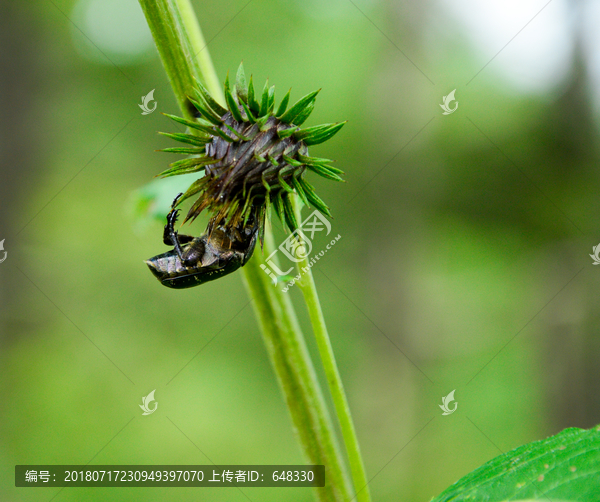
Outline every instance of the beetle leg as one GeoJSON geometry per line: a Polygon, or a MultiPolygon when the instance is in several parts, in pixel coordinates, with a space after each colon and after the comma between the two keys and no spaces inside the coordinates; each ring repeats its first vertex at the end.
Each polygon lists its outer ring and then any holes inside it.
{"type": "Polygon", "coordinates": [[[174,226],[178,218],[180,209],[176,209],[178,201],[182,197],[183,193],[179,193],[174,200],[171,207],[171,210],[167,216],[167,225],[164,232],[163,239],[166,245],[171,245],[175,246],[175,242],[173,239],[173,234],[177,239],[180,244],[185,244],[191,242],[195,237],[184,234],[180,234],[174,230],[174,226]],[[167,228],[168,226],[168,236],[167,238],[167,228]]]}
{"type": "Polygon", "coordinates": [[[165,227],[163,237],[164,242],[168,245],[172,245],[174,248],[181,261],[183,261],[183,252],[179,241],[178,234],[173,227],[178,215],[178,210],[169,213],[167,220],[167,224],[165,227]]]}
{"type": "MultiPolygon", "coordinates": [[[[173,208],[167,216],[167,223],[164,228],[163,236],[163,240],[166,245],[173,246],[179,257],[183,263],[183,252],[181,245],[192,241],[194,237],[186,235],[179,235],[177,231],[174,230],[174,226],[178,218],[179,210],[173,208]]],[[[174,204],[177,200],[176,198],[174,204]]]]}
{"type": "Polygon", "coordinates": [[[181,197],[182,197],[183,193],[179,193],[175,198],[172,203],[171,210],[172,211],[175,209],[178,202],[181,197]]]}
{"type": "Polygon", "coordinates": [[[163,237],[163,242],[167,245],[172,246],[174,245],[171,236],[175,233],[174,229],[174,225],[177,220],[178,215],[178,211],[172,209],[167,216],[167,223],[164,228],[163,237]]]}

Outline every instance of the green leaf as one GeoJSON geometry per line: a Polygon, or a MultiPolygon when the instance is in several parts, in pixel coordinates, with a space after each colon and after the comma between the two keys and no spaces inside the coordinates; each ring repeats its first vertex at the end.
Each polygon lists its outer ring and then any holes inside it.
{"type": "Polygon", "coordinates": [[[279,218],[281,222],[285,222],[284,210],[283,205],[282,194],[282,190],[280,190],[274,198],[273,196],[273,203],[276,213],[279,218]]]}
{"type": "Polygon", "coordinates": [[[182,159],[174,162],[169,165],[172,167],[181,167],[186,166],[198,165],[215,162],[215,159],[204,157],[189,157],[191,158],[182,159]]]}
{"type": "Polygon", "coordinates": [[[257,122],[256,122],[258,126],[260,131],[264,131],[268,129],[270,127],[266,127],[266,124],[269,118],[269,115],[265,115],[257,119],[257,122]]]}
{"type": "Polygon", "coordinates": [[[294,186],[295,189],[304,204],[308,207],[309,205],[307,198],[301,183],[300,182],[296,177],[293,177],[291,181],[294,186]]]}
{"type": "Polygon", "coordinates": [[[287,108],[288,103],[290,98],[291,88],[290,89],[284,97],[279,106],[275,115],[278,117],[284,114],[287,108]]]}
{"type": "Polygon", "coordinates": [[[166,177],[173,176],[182,174],[186,174],[203,170],[206,165],[212,164],[219,161],[211,158],[189,158],[180,160],[171,164],[170,163],[170,168],[162,172],[157,176],[166,177]]]}
{"type": "Polygon", "coordinates": [[[208,91],[199,80],[195,79],[195,83],[197,88],[200,92],[207,103],[215,113],[221,117],[227,113],[227,109],[221,106],[211,95],[208,91]]]}
{"type": "MultiPolygon", "coordinates": [[[[298,153],[298,160],[306,164],[315,164],[326,165],[331,163],[335,161],[330,159],[314,157],[306,156],[300,153],[298,153]]],[[[345,174],[340,170],[339,170],[339,174],[345,174]]]]}
{"type": "MultiPolygon", "coordinates": [[[[164,115],[176,122],[183,124],[194,129],[199,130],[208,135],[213,135],[213,128],[212,124],[201,119],[197,119],[193,121],[182,118],[177,116],[164,113],[164,115]]],[[[210,141],[209,137],[206,142],[210,141]]]]}
{"type": "Polygon", "coordinates": [[[162,172],[158,176],[164,178],[185,174],[196,173],[205,169],[203,166],[192,166],[185,168],[171,168],[162,172]]]}
{"type": "Polygon", "coordinates": [[[344,126],[346,122],[334,124],[326,124],[303,129],[297,132],[294,136],[296,139],[303,140],[307,146],[323,143],[332,137],[344,126]]]}
{"type": "Polygon", "coordinates": [[[229,76],[226,77],[224,89],[225,97],[227,104],[235,120],[239,122],[243,122],[243,118],[240,111],[237,103],[234,98],[230,88],[229,81],[229,76]]]}
{"type": "Polygon", "coordinates": [[[252,77],[251,75],[248,87],[248,104],[251,110],[256,114],[260,114],[260,105],[256,99],[254,86],[252,77]]]}
{"type": "Polygon", "coordinates": [[[245,111],[249,121],[252,123],[256,123],[256,121],[257,121],[255,117],[252,113],[249,106],[245,103],[242,100],[241,104],[244,110],[245,111]]]}
{"type": "Polygon", "coordinates": [[[278,137],[281,139],[291,136],[297,131],[298,127],[294,126],[287,129],[280,129],[278,126],[277,131],[278,137]]]}
{"type": "Polygon", "coordinates": [[[241,62],[236,75],[236,91],[238,96],[242,102],[248,103],[248,89],[244,70],[243,66],[243,62],[241,62]]]}
{"type": "Polygon", "coordinates": [[[297,160],[290,157],[284,153],[282,156],[283,160],[285,161],[292,166],[296,167],[300,167],[305,164],[297,160]]]}
{"type": "Polygon", "coordinates": [[[224,124],[227,129],[231,131],[240,141],[248,141],[252,138],[247,137],[243,135],[237,131],[232,127],[227,124],[224,124]]]}
{"type": "Polygon", "coordinates": [[[332,125],[329,129],[320,134],[314,136],[310,138],[305,139],[304,142],[307,146],[319,144],[329,140],[344,126],[346,122],[336,124],[332,125]]]}
{"type": "Polygon", "coordinates": [[[320,164],[314,164],[324,168],[330,172],[337,174],[339,174],[344,175],[346,173],[344,171],[335,167],[330,165],[320,164]]]}
{"type": "MultiPolygon", "coordinates": [[[[226,132],[219,128],[215,128],[213,132],[216,136],[217,135],[228,142],[235,142],[236,140],[228,135],[227,136],[226,132]]],[[[228,127],[230,127],[226,124],[223,124],[228,127]]]]}
{"type": "Polygon", "coordinates": [[[274,110],[275,96],[275,86],[271,86],[273,87],[269,88],[268,95],[268,112],[272,112],[274,110]]]}
{"type": "Polygon", "coordinates": [[[201,147],[172,147],[159,150],[159,152],[170,153],[182,154],[191,155],[199,155],[204,153],[205,149],[201,147]]]}
{"type": "Polygon", "coordinates": [[[333,172],[326,166],[314,164],[307,164],[308,169],[309,169],[323,177],[329,179],[337,181],[345,181],[337,174],[333,172]]]}
{"type": "Polygon", "coordinates": [[[188,98],[194,106],[200,113],[202,118],[203,118],[215,125],[221,125],[222,121],[208,106],[205,102],[200,93],[196,90],[196,99],[189,97],[188,98]]]}
{"type": "Polygon", "coordinates": [[[289,196],[286,194],[283,202],[283,206],[285,217],[285,221],[287,225],[291,232],[294,232],[298,227],[297,221],[294,212],[289,196]]]}
{"type": "Polygon", "coordinates": [[[597,502],[600,491],[600,425],[590,430],[570,428],[546,439],[524,445],[493,459],[455,483],[430,502],[462,502],[484,500],[488,502],[499,502],[508,500],[531,499],[543,501],[561,499],[569,499],[581,502],[597,502]]]}
{"type": "Polygon", "coordinates": [[[315,105],[315,101],[312,101],[293,121],[295,125],[299,126],[303,124],[310,115],[314,109],[315,105]]]}
{"type": "Polygon", "coordinates": [[[308,202],[315,208],[327,216],[331,217],[330,211],[328,207],[316,193],[313,187],[305,180],[299,180],[306,195],[308,202]]]}
{"type": "Polygon", "coordinates": [[[188,134],[178,133],[170,133],[160,132],[159,134],[170,138],[180,142],[191,144],[191,145],[202,146],[211,141],[211,138],[204,138],[188,134]]]}
{"type": "Polygon", "coordinates": [[[283,176],[292,170],[293,170],[293,167],[285,167],[287,168],[280,169],[277,174],[278,180],[282,188],[287,192],[293,192],[294,189],[283,179],[283,176]]]}
{"type": "Polygon", "coordinates": [[[268,112],[269,99],[269,95],[268,78],[264,86],[262,93],[261,104],[260,109],[259,116],[265,116],[268,112]]]}
{"type": "Polygon", "coordinates": [[[335,124],[323,124],[309,127],[298,131],[294,135],[296,139],[301,140],[315,135],[320,134],[327,130],[335,124]]]}
{"type": "Polygon", "coordinates": [[[297,116],[304,111],[309,104],[314,101],[317,95],[320,91],[320,89],[310,93],[302,98],[295,104],[284,114],[280,118],[281,121],[287,123],[292,123],[297,116]]]}

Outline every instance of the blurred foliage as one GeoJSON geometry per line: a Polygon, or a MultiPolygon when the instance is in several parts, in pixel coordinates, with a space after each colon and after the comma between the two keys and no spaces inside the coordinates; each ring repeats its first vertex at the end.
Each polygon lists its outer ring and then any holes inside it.
{"type": "MultiPolygon", "coordinates": [[[[242,58],[257,82],[269,78],[281,98],[291,85],[295,97],[323,87],[308,127],[336,117],[350,121],[328,144],[311,148],[311,155],[334,158],[347,175],[346,186],[312,179],[334,215],[333,229],[343,236],[314,272],[364,455],[374,501],[425,501],[500,452],[573,426],[588,428],[600,422],[599,277],[588,255],[599,240],[596,215],[600,214],[597,115],[591,105],[587,66],[575,51],[569,77],[544,94],[522,94],[496,74],[493,61],[469,86],[465,85],[494,54],[482,56],[440,8],[400,2],[266,0],[259,2],[209,0],[195,3],[219,76],[235,70],[242,58]],[[439,102],[454,87],[460,106],[455,114],[442,117],[439,102]],[[437,404],[456,388],[456,413],[443,418],[437,404]],[[400,47],[422,70],[418,70],[396,47],[400,47]],[[379,32],[354,4],[386,34],[379,32]]],[[[91,464],[290,464],[303,462],[240,279],[236,274],[189,292],[161,289],[142,261],[164,250],[161,222],[134,223],[131,195],[167,166],[168,158],[153,151],[173,144],[156,133],[173,127],[159,112],[179,113],[162,68],[151,48],[110,63],[111,49],[66,19],[76,12],[75,0],[37,3],[9,2],[0,23],[2,76],[0,236],[10,256],[0,267],[1,390],[0,499],[18,501],[50,499],[54,493],[14,488],[13,465],[26,463],[91,464]],[[155,414],[142,418],[138,404],[154,388],[159,406],[155,414]],[[137,105],[154,88],[158,111],[143,117],[137,105]]],[[[63,490],[55,500],[163,500],[176,493],[167,489],[80,489],[63,490]]],[[[240,491],[177,489],[177,500],[243,500],[240,491]]],[[[247,489],[251,500],[279,501],[283,493],[277,489],[247,489]]],[[[285,500],[312,501],[308,490],[286,489],[285,500]]],[[[207,222],[198,221],[190,231],[199,235],[207,222]]],[[[307,315],[301,310],[301,323],[309,335],[307,315]]]]}

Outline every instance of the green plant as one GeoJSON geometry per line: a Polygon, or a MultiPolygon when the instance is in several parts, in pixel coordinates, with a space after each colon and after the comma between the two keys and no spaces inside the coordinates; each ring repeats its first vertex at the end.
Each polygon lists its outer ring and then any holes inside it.
{"type": "MultiPolygon", "coordinates": [[[[354,499],[360,502],[371,501],[365,473],[347,402],[328,338],[315,287],[309,272],[302,290],[307,300],[327,378],[334,400],[348,455],[354,486],[353,490],[346,474],[345,462],[336,443],[335,434],[311,360],[290,299],[271,284],[270,279],[259,267],[264,261],[261,253],[256,253],[242,270],[246,287],[253,303],[267,349],[295,427],[301,446],[308,461],[315,464],[324,464],[326,469],[326,487],[316,489],[318,498],[324,501],[346,501],[354,499]]],[[[222,94],[197,21],[188,0],[139,0],[187,125],[196,124],[197,108],[188,96],[193,96],[198,82],[203,82],[215,102],[215,107],[227,104],[233,114],[230,101],[233,97],[222,94]]],[[[284,188],[285,196],[281,190],[277,190],[274,204],[288,226],[294,228],[296,217],[292,211],[290,191],[284,188]]],[[[331,176],[340,174],[330,169],[324,159],[311,160],[306,155],[304,159],[286,158],[287,163],[296,168],[293,163],[299,161],[331,176]]],[[[323,140],[337,132],[342,125],[333,125],[320,129],[305,130],[303,139],[323,140]]],[[[310,197],[304,189],[305,200],[326,211],[326,207],[313,192],[310,197]]],[[[267,229],[264,238],[266,255],[273,247],[272,238],[267,229]]],[[[299,101],[305,115],[314,100],[314,96],[299,101]]],[[[201,138],[203,130],[191,126],[190,133],[201,138]]],[[[202,109],[208,98],[201,95],[204,103],[196,101],[202,109]]],[[[267,91],[267,109],[272,108],[267,91]]],[[[300,190],[308,187],[300,182],[300,190]]]]}
{"type": "Polygon", "coordinates": [[[532,500],[594,502],[600,500],[600,426],[590,430],[571,428],[549,438],[524,445],[493,459],[455,483],[431,502],[438,502],[486,500],[488,502],[497,502],[528,499],[532,500]]]}

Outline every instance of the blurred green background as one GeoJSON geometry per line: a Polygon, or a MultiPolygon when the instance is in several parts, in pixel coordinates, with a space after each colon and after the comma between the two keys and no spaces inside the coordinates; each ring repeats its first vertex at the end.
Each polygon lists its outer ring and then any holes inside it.
{"type": "MultiPolygon", "coordinates": [[[[591,1],[419,2],[376,0],[205,0],[194,3],[219,76],[236,70],[241,60],[260,85],[268,76],[280,99],[291,85],[293,99],[323,87],[309,125],[348,119],[348,124],[331,142],[311,149],[312,154],[334,158],[347,174],[347,185],[311,179],[333,211],[333,230],[343,237],[313,270],[358,432],[374,501],[427,501],[466,473],[502,452],[570,426],[589,427],[600,422],[599,273],[589,255],[599,242],[598,93],[600,78],[596,30],[600,11],[591,1]],[[458,410],[450,416],[441,416],[441,398],[455,388],[458,410]],[[459,109],[446,117],[438,104],[455,88],[459,109]]],[[[173,159],[154,150],[174,145],[156,132],[176,130],[160,112],[179,112],[136,0],[60,0],[28,2],[4,1],[0,19],[0,237],[9,256],[0,266],[1,391],[0,500],[7,501],[49,500],[59,491],[14,488],[14,464],[289,464],[304,463],[239,274],[190,290],[176,291],[161,287],[142,261],[164,250],[161,223],[136,220],[133,194],[173,159]],[[158,410],[150,416],[141,416],[141,398],[155,388],[158,410]],[[153,88],[158,109],[143,117],[137,103],[153,88]]],[[[54,500],[103,500],[310,501],[309,489],[252,489],[240,490],[163,488],[63,489],[54,500]]],[[[295,290],[292,294],[313,355],[318,360],[304,306],[295,290]]],[[[204,221],[197,222],[191,232],[201,234],[204,221]]],[[[316,239],[317,251],[329,241],[316,239]]]]}

